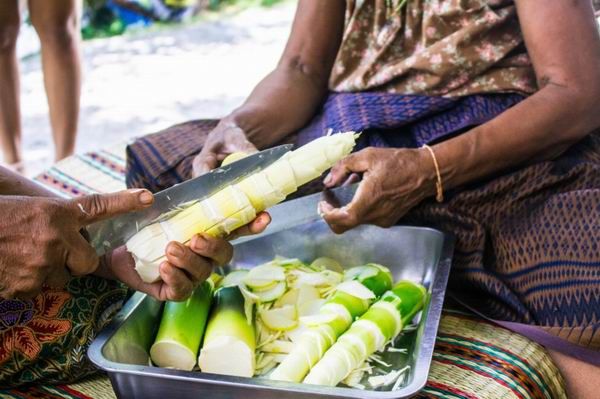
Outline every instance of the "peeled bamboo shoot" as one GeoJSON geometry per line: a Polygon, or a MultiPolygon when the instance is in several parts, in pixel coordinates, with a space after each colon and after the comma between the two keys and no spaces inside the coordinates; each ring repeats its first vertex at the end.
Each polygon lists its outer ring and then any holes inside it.
{"type": "Polygon", "coordinates": [[[161,367],[165,367],[191,371],[195,365],[199,349],[205,329],[212,299],[214,286],[217,276],[213,275],[199,286],[188,300],[181,302],[166,302],[164,308],[159,329],[154,343],[151,348],[150,353],[153,363],[161,367]]]}
{"type": "Polygon", "coordinates": [[[238,286],[226,286],[218,289],[215,295],[213,308],[207,326],[204,340],[198,360],[198,364],[202,372],[247,377],[253,377],[255,370],[255,351],[256,347],[254,326],[251,320],[247,320],[244,305],[244,298],[238,286]]]}
{"type": "Polygon", "coordinates": [[[427,293],[424,287],[409,281],[401,281],[395,285],[393,289],[387,292],[358,320],[354,322],[348,331],[344,333],[313,368],[303,381],[306,383],[320,385],[335,386],[344,379],[355,369],[365,362],[369,356],[381,349],[391,340],[393,340],[424,305],[427,293]]]}
{"type": "Polygon", "coordinates": [[[355,281],[360,288],[353,292],[351,284],[336,292],[320,309],[317,315],[300,318],[310,328],[300,335],[294,348],[274,371],[270,376],[271,379],[292,382],[300,382],[325,353],[350,326],[355,319],[365,313],[374,299],[392,287],[392,276],[388,269],[379,265],[367,265],[349,269],[345,274],[347,281],[355,281]],[[365,297],[364,291],[368,291],[373,297],[365,297]]]}
{"type": "Polygon", "coordinates": [[[248,156],[248,153],[242,152],[234,152],[229,155],[222,160],[221,166],[225,166],[240,160],[248,156]]]}
{"type": "Polygon", "coordinates": [[[196,234],[203,233],[215,236],[224,236],[253,220],[257,213],[284,200],[286,196],[296,191],[298,187],[318,177],[342,158],[350,153],[355,144],[355,132],[347,132],[319,138],[285,155],[262,171],[249,176],[238,183],[227,187],[208,198],[185,206],[169,218],[145,227],[127,242],[127,250],[132,253],[136,263],[136,269],[145,283],[160,280],[159,265],[166,260],[164,252],[169,242],[174,241],[186,243],[196,234]]]}

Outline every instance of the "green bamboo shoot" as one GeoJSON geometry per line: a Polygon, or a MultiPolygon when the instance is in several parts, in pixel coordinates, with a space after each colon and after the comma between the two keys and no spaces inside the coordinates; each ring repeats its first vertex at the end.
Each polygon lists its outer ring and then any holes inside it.
{"type": "Polygon", "coordinates": [[[348,331],[344,333],[313,368],[303,381],[306,383],[318,385],[335,386],[343,380],[355,369],[365,362],[367,358],[377,351],[382,349],[401,332],[406,323],[410,322],[423,307],[427,296],[426,290],[422,285],[407,281],[401,281],[395,285],[393,289],[387,292],[358,320],[354,322],[348,331]]]}
{"type": "Polygon", "coordinates": [[[137,271],[145,282],[152,282],[160,279],[159,266],[165,259],[164,251],[170,241],[186,243],[196,234],[205,233],[214,236],[226,236],[234,230],[247,224],[255,218],[257,213],[284,200],[287,195],[296,191],[298,187],[318,177],[342,158],[350,153],[355,143],[355,132],[347,132],[319,138],[308,144],[288,153],[265,169],[249,176],[238,183],[227,187],[206,199],[187,204],[164,220],[152,224],[143,228],[127,242],[127,249],[134,257],[137,271]]]}
{"type": "Polygon", "coordinates": [[[276,380],[294,382],[300,382],[325,353],[350,326],[355,319],[365,313],[375,298],[380,296],[392,287],[392,276],[388,269],[382,266],[373,264],[349,269],[345,274],[346,281],[356,281],[361,288],[353,291],[352,284],[348,285],[342,290],[337,290],[331,298],[321,308],[318,315],[300,318],[309,328],[300,335],[294,348],[272,373],[269,378],[276,380]],[[365,296],[364,290],[371,294],[371,297],[365,296]]]}
{"type": "Polygon", "coordinates": [[[196,364],[196,360],[206,325],[212,299],[214,286],[218,276],[214,275],[199,286],[188,300],[181,302],[166,302],[164,308],[158,332],[154,343],[151,348],[150,353],[153,363],[161,367],[172,368],[191,371],[196,364]]]}

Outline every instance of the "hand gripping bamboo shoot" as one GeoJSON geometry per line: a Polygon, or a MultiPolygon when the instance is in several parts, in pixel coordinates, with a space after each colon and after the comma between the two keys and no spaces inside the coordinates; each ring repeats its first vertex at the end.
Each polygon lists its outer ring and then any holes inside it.
{"type": "Polygon", "coordinates": [[[303,381],[306,383],[320,385],[335,386],[343,380],[356,368],[366,361],[368,357],[385,346],[389,341],[393,340],[424,305],[427,293],[424,287],[409,281],[401,281],[395,285],[393,289],[387,292],[358,320],[354,322],[348,331],[344,333],[313,368],[303,381]]]}
{"type": "Polygon", "coordinates": [[[341,284],[333,295],[320,310],[318,315],[300,318],[309,328],[298,339],[294,348],[273,372],[269,377],[273,380],[293,382],[300,382],[331,346],[336,342],[337,338],[347,330],[355,319],[365,313],[374,299],[390,289],[392,285],[392,276],[388,269],[382,266],[373,264],[365,266],[361,266],[349,269],[345,274],[347,281],[341,284]]]}
{"type": "Polygon", "coordinates": [[[308,144],[288,153],[262,171],[249,176],[238,183],[222,190],[208,198],[194,203],[182,205],[180,212],[168,213],[170,217],[145,227],[127,242],[127,250],[132,253],[136,263],[136,269],[145,283],[160,280],[159,267],[165,260],[164,251],[170,241],[186,243],[196,234],[203,233],[215,236],[224,236],[253,220],[257,213],[284,200],[287,195],[296,191],[298,187],[318,177],[338,161],[350,153],[355,143],[355,132],[347,132],[319,138],[308,144]]]}
{"type": "Polygon", "coordinates": [[[197,288],[189,299],[183,302],[166,302],[164,308],[159,329],[154,343],[151,348],[150,353],[153,363],[159,366],[183,370],[191,371],[196,364],[199,349],[205,329],[209,311],[213,296],[214,286],[219,277],[215,274],[205,281],[197,288]]]}
{"type": "Polygon", "coordinates": [[[255,370],[255,355],[256,343],[254,327],[252,320],[248,320],[245,313],[244,298],[238,286],[225,286],[218,289],[215,295],[213,308],[207,326],[203,343],[198,360],[198,364],[202,372],[247,377],[253,377],[255,370]]]}

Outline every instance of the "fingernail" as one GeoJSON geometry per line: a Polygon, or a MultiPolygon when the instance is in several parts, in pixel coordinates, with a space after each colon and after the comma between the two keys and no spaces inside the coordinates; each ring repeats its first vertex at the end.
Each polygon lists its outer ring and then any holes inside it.
{"type": "Polygon", "coordinates": [[[183,255],[183,250],[179,244],[170,244],[169,249],[169,254],[173,256],[180,257],[183,255]]]}
{"type": "Polygon", "coordinates": [[[146,190],[144,190],[140,193],[139,198],[140,202],[145,205],[148,205],[153,203],[154,198],[152,194],[148,191],[146,190]]]}
{"type": "Polygon", "coordinates": [[[333,179],[333,178],[331,174],[332,173],[328,173],[328,174],[325,179],[324,178],[323,184],[327,186],[331,184],[333,179]]]}

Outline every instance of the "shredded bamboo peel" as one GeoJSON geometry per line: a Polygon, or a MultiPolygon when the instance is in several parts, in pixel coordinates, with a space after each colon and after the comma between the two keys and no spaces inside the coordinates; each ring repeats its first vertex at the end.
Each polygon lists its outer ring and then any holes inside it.
{"type": "Polygon", "coordinates": [[[285,155],[262,171],[249,176],[238,183],[227,187],[208,198],[191,204],[174,214],[169,218],[162,218],[160,222],[149,225],[140,231],[127,242],[127,249],[134,257],[136,270],[144,282],[154,282],[160,280],[159,265],[167,259],[164,255],[168,243],[172,241],[187,243],[195,234],[204,233],[217,237],[222,237],[254,220],[256,214],[284,200],[286,196],[296,191],[302,185],[317,178],[352,151],[358,136],[354,131],[321,137],[285,155]]]}

